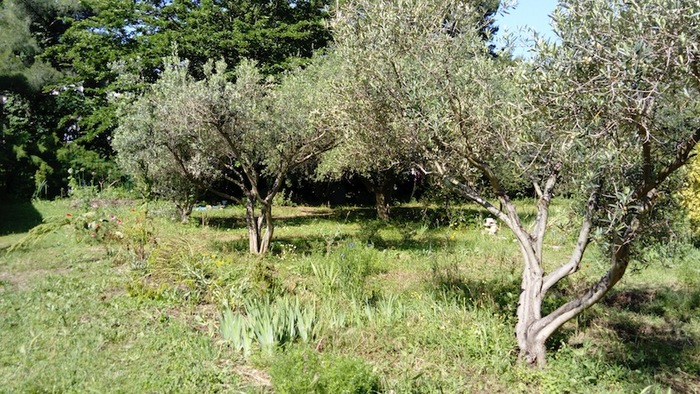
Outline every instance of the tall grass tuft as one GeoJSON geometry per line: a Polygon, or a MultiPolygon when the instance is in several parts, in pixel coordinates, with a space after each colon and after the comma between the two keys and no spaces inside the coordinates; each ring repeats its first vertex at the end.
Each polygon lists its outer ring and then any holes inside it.
{"type": "Polygon", "coordinates": [[[253,350],[253,343],[257,344],[262,351],[270,355],[277,346],[296,341],[309,342],[315,338],[318,319],[315,307],[303,305],[299,297],[283,297],[272,300],[269,296],[261,299],[247,299],[244,304],[244,310],[234,311],[230,309],[225,309],[221,316],[221,333],[223,338],[231,343],[234,349],[242,352],[245,357],[250,356],[253,350]]]}
{"type": "Polygon", "coordinates": [[[370,245],[361,245],[351,242],[327,253],[323,258],[314,258],[310,265],[310,270],[315,282],[316,291],[325,296],[339,295],[349,297],[367,298],[367,286],[366,281],[369,276],[381,272],[380,263],[383,254],[370,245]]]}

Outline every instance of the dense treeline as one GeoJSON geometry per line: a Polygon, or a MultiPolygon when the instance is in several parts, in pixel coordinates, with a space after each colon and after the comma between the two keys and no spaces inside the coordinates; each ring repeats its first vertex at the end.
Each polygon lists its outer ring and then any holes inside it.
{"type": "Polygon", "coordinates": [[[188,59],[195,75],[202,78],[204,64],[210,59],[223,59],[233,67],[243,59],[251,59],[259,63],[264,75],[275,75],[304,64],[313,52],[326,46],[330,38],[326,23],[329,4],[323,1],[145,1],[116,1],[94,0],[85,1],[5,0],[0,3],[0,92],[2,96],[2,118],[3,136],[0,169],[0,186],[3,198],[51,197],[67,193],[71,177],[78,185],[110,185],[124,180],[122,171],[114,165],[114,152],[111,145],[112,134],[118,123],[113,98],[127,91],[138,91],[145,84],[152,83],[163,70],[165,57],[171,54],[175,45],[181,57],[188,59]],[[139,74],[138,84],[119,80],[119,74],[127,70],[139,74]]]}

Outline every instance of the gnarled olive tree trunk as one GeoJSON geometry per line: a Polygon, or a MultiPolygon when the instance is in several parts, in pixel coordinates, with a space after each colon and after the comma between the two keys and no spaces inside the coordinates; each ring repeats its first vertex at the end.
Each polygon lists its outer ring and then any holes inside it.
{"type": "Polygon", "coordinates": [[[181,224],[182,223],[187,223],[192,212],[194,204],[188,203],[176,203],[176,209],[180,219],[181,224]]]}
{"type": "Polygon", "coordinates": [[[256,200],[255,196],[249,195],[246,199],[245,205],[246,211],[246,224],[248,229],[249,239],[249,253],[263,255],[269,250],[274,230],[274,225],[272,217],[272,204],[265,201],[260,203],[259,212],[256,212],[256,200]]]}
{"type": "MultiPolygon", "coordinates": [[[[514,234],[522,255],[523,267],[521,289],[517,310],[517,322],[515,331],[519,353],[519,359],[531,365],[542,365],[546,363],[546,340],[562,325],[599,301],[623,276],[629,262],[629,244],[636,233],[637,219],[633,218],[626,225],[626,232],[618,237],[613,248],[610,267],[606,273],[583,293],[544,316],[542,310],[547,293],[556,283],[578,271],[582,259],[586,248],[590,242],[590,235],[593,224],[592,214],[596,203],[598,188],[593,190],[588,200],[586,214],[582,221],[577,242],[572,251],[569,260],[551,272],[544,271],[543,249],[550,204],[557,177],[555,172],[547,180],[543,189],[534,185],[538,196],[536,219],[531,229],[526,229],[521,221],[514,204],[500,187],[494,187],[502,209],[494,206],[470,186],[447,176],[444,179],[449,186],[485,208],[504,223],[514,234]]],[[[492,185],[498,186],[496,181],[492,185]]]]}
{"type": "Polygon", "coordinates": [[[376,177],[362,177],[362,182],[367,189],[369,191],[375,195],[375,205],[378,219],[385,221],[389,221],[393,194],[396,181],[396,177],[392,174],[382,174],[376,177]]]}

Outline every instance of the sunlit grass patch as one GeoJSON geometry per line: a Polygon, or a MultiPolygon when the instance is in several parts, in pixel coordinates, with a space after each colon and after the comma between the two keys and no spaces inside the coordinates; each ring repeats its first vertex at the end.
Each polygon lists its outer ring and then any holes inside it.
{"type": "MultiPolygon", "coordinates": [[[[514,330],[521,266],[517,246],[503,227],[493,236],[483,230],[481,211],[465,206],[455,225],[435,225],[435,217],[449,217],[422,207],[400,208],[400,216],[390,223],[374,222],[362,209],[286,207],[281,212],[271,253],[263,258],[247,254],[246,228],[239,226],[243,211],[232,207],[213,212],[206,226],[194,218],[185,226],[170,219],[167,208],[150,204],[147,215],[154,237],[142,262],[106,250],[102,245],[78,241],[72,228],[49,234],[31,248],[0,255],[0,331],[0,383],[10,391],[169,391],[283,391],[293,387],[332,387],[333,381],[386,392],[640,392],[647,387],[658,392],[692,392],[700,387],[695,377],[700,371],[700,297],[696,289],[700,280],[696,259],[679,259],[633,272],[602,302],[567,324],[550,342],[550,359],[546,369],[534,371],[517,364],[514,330]],[[318,369],[303,370],[299,360],[310,360],[318,369]],[[295,371],[297,380],[279,377],[295,371]]],[[[552,220],[561,225],[551,242],[562,247],[545,252],[558,262],[574,241],[564,207],[552,220]]],[[[78,208],[67,201],[36,204],[41,217],[83,213],[92,207],[78,208]]],[[[594,279],[601,258],[594,245],[578,276],[594,279]]],[[[568,282],[555,290],[545,307],[551,308],[581,289],[568,282]]],[[[107,208],[126,218],[141,205],[122,203],[107,208]]],[[[0,236],[1,242],[25,233],[0,236]]]]}

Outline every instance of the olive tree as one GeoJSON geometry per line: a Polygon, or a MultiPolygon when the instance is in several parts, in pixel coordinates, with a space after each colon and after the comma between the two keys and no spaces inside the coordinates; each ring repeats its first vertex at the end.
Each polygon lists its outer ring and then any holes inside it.
{"type": "Polygon", "coordinates": [[[473,5],[467,1],[430,2],[423,0],[380,1],[358,0],[348,2],[335,19],[336,45],[347,49],[373,82],[392,92],[392,105],[404,126],[396,129],[405,141],[423,148],[425,171],[438,175],[451,190],[481,205],[511,230],[521,252],[523,268],[515,331],[521,360],[533,365],[545,363],[546,340],[563,324],[599,301],[623,276],[634,254],[633,244],[653,223],[653,206],[664,195],[666,182],[688,159],[700,136],[698,116],[698,30],[700,6],[699,2],[663,0],[633,1],[583,0],[562,1],[556,14],[561,44],[543,44],[540,55],[534,62],[522,64],[502,62],[492,57],[475,38],[479,29],[473,5]],[[550,204],[560,183],[576,184],[581,193],[571,193],[580,208],[579,228],[568,260],[548,262],[545,250],[550,204]],[[542,309],[549,290],[574,280],[588,245],[597,239],[610,260],[605,272],[584,291],[550,311],[542,309]],[[505,190],[504,177],[513,172],[531,181],[536,197],[536,216],[531,224],[524,221],[517,204],[505,190]]]}
{"type": "Polygon", "coordinates": [[[152,197],[156,196],[175,203],[180,219],[183,223],[187,221],[198,198],[200,190],[196,184],[190,181],[185,174],[177,170],[177,163],[168,150],[163,134],[152,132],[153,116],[151,107],[143,105],[133,106],[126,102],[128,114],[121,117],[121,123],[112,141],[112,145],[116,153],[116,161],[119,166],[136,184],[139,190],[147,197],[152,197]]]}
{"type": "Polygon", "coordinates": [[[700,51],[700,2],[671,0],[623,1],[581,0],[560,2],[556,18],[562,45],[545,45],[533,69],[535,83],[533,103],[538,115],[547,120],[544,132],[566,143],[568,157],[555,162],[541,191],[536,232],[531,234],[540,246],[546,227],[546,201],[551,199],[556,181],[563,176],[573,177],[589,191],[577,243],[569,260],[546,275],[538,257],[525,269],[529,294],[521,299],[518,340],[529,361],[544,362],[545,340],[561,325],[598,301],[621,279],[635,254],[635,242],[654,226],[654,206],[670,193],[667,186],[670,177],[687,162],[700,137],[699,61],[700,51]],[[592,231],[600,238],[610,260],[607,271],[583,293],[546,315],[541,314],[542,301],[548,289],[578,270],[586,247],[594,237],[592,231]]]}
{"type": "MultiPolygon", "coordinates": [[[[174,163],[171,170],[197,187],[245,206],[250,253],[263,254],[269,249],[274,230],[272,211],[274,197],[282,187],[288,173],[330,148],[334,144],[330,124],[323,121],[324,115],[333,111],[331,101],[323,99],[324,87],[332,73],[322,57],[302,71],[288,75],[277,85],[263,78],[253,62],[244,60],[234,71],[235,82],[229,82],[225,62],[209,63],[205,68],[205,78],[199,82],[188,74],[188,62],[171,57],[157,82],[130,106],[131,110],[122,115],[127,119],[142,116],[148,120],[139,122],[125,122],[117,134],[127,134],[130,127],[136,127],[140,134],[153,134],[163,155],[153,155],[154,162],[163,159],[174,163]],[[318,106],[317,102],[324,102],[325,106],[318,106]]],[[[126,156],[120,160],[131,160],[126,156]]]]}
{"type": "Polygon", "coordinates": [[[382,220],[389,220],[392,195],[398,178],[416,162],[419,152],[400,138],[401,133],[396,133],[396,128],[401,126],[400,117],[391,105],[390,90],[380,85],[373,84],[366,72],[354,68],[355,64],[351,62],[347,52],[339,51],[335,53],[340,59],[339,72],[334,80],[332,91],[338,104],[338,114],[343,114],[343,122],[335,122],[342,127],[338,132],[338,146],[324,154],[317,170],[319,175],[337,179],[350,175],[358,176],[368,191],[373,194],[378,218],[382,220]]]}
{"type": "MultiPolygon", "coordinates": [[[[399,96],[407,85],[404,73],[419,71],[411,62],[411,55],[404,51],[408,47],[401,42],[390,43],[385,40],[391,38],[391,34],[412,34],[416,31],[390,32],[396,21],[380,21],[389,14],[375,15],[371,12],[363,13],[366,4],[355,3],[340,8],[335,26],[338,45],[336,52],[342,63],[342,71],[333,84],[340,110],[346,115],[339,146],[325,155],[320,167],[320,173],[337,177],[347,174],[358,175],[366,188],[373,194],[378,217],[383,220],[389,220],[392,195],[397,182],[402,175],[414,169],[417,163],[421,163],[422,149],[404,138],[407,126],[403,120],[407,114],[399,96]],[[343,26],[343,21],[348,21],[361,14],[363,20],[354,26],[343,26]],[[354,27],[362,31],[363,36],[354,36],[354,27]],[[378,72],[390,77],[376,79],[378,72]],[[371,24],[372,31],[365,30],[371,24]],[[372,67],[372,72],[366,69],[372,67]]],[[[479,50],[488,52],[492,49],[488,44],[491,32],[495,31],[493,18],[499,6],[499,0],[466,2],[472,5],[470,16],[476,28],[473,32],[479,50]]],[[[416,16],[418,22],[426,10],[435,14],[439,18],[447,16],[452,3],[426,4],[408,2],[396,5],[416,16]]],[[[454,26],[444,25],[440,27],[446,34],[455,34],[454,26]]],[[[373,10],[382,9],[384,5],[378,4],[373,10]]],[[[410,40],[405,35],[401,40],[410,40]]],[[[443,20],[434,20],[439,24],[443,20]]],[[[444,23],[451,23],[445,18],[444,23]]]]}

